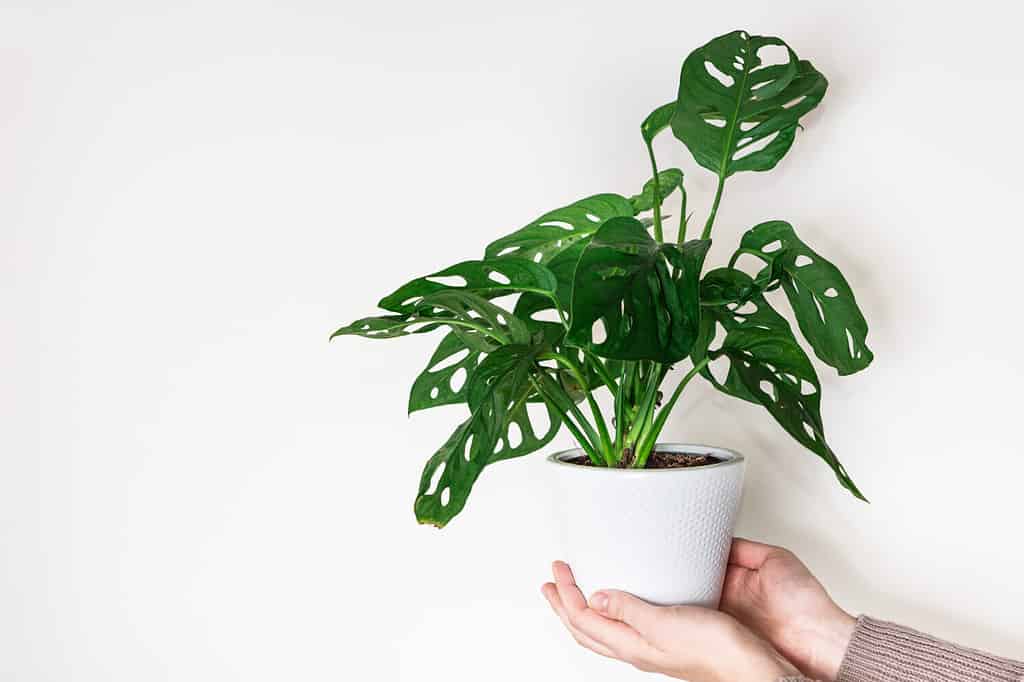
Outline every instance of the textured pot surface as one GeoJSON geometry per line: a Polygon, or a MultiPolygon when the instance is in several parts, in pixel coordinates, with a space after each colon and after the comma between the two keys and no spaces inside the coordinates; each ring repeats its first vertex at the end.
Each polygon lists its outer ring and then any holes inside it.
{"type": "Polygon", "coordinates": [[[566,451],[547,457],[554,479],[559,520],[563,525],[567,559],[585,596],[601,588],[623,589],[656,604],[692,604],[717,608],[742,492],[744,460],[741,454],[721,448],[687,444],[659,444],[656,450],[710,455],[724,461],[711,465],[687,468],[646,470],[612,469],[569,464],[563,461],[584,454],[580,449],[566,451]]]}

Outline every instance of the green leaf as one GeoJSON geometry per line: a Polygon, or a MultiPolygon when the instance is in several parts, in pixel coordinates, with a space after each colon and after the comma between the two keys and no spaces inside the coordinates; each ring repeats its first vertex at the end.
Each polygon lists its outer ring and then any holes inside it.
{"type": "Polygon", "coordinates": [[[483,469],[494,462],[528,454],[544,446],[556,435],[561,423],[556,411],[546,407],[549,426],[544,430],[537,429],[527,410],[528,399],[533,390],[529,378],[536,359],[543,346],[515,344],[501,347],[492,353],[481,363],[472,377],[468,389],[471,417],[459,426],[448,440],[428,461],[423,471],[414,507],[416,517],[420,522],[442,527],[463,509],[473,485],[483,469]]]}
{"type": "MultiPolygon", "coordinates": [[[[683,187],[683,172],[677,168],[670,168],[658,173],[657,183],[658,195],[663,203],[674,190],[683,187]]],[[[632,196],[629,200],[633,205],[635,212],[638,213],[652,209],[655,202],[655,179],[651,178],[645,184],[640,194],[632,196]]]]}
{"type": "Polygon", "coordinates": [[[700,269],[710,241],[693,241],[678,249],[672,245],[661,245],[649,236],[641,223],[633,218],[618,217],[607,221],[593,237],[581,255],[575,272],[572,290],[571,323],[567,338],[571,344],[588,348],[601,357],[623,360],[650,360],[669,363],[679,360],[689,353],[698,331],[699,305],[697,286],[700,269]]]}
{"type": "Polygon", "coordinates": [[[725,381],[719,382],[707,367],[700,373],[723,393],[762,405],[791,436],[818,456],[830,466],[841,484],[858,498],[864,498],[826,441],[820,411],[820,384],[813,366],[794,336],[788,323],[766,300],[752,278],[739,270],[721,268],[708,272],[701,284],[702,295],[713,292],[723,302],[704,306],[700,336],[694,347],[693,358],[697,363],[707,355],[714,359],[724,356],[730,361],[725,381]],[[716,324],[725,328],[726,336],[720,348],[709,348],[715,335],[716,324]]]}
{"type": "Polygon", "coordinates": [[[808,61],[802,61],[780,38],[750,35],[743,31],[735,31],[714,39],[689,55],[682,66],[678,97],[671,122],[673,132],[689,149],[697,163],[724,178],[740,171],[764,171],[773,168],[792,145],[800,117],[815,108],[825,94],[828,82],[808,61]],[[762,65],[761,48],[780,46],[786,55],[783,63],[762,65]]]}
{"type": "Polygon", "coordinates": [[[554,276],[546,268],[531,261],[515,258],[505,258],[462,262],[427,276],[412,280],[381,300],[378,305],[383,309],[399,313],[411,313],[422,297],[448,290],[455,290],[473,293],[486,298],[516,292],[531,292],[548,296],[553,294],[557,283],[554,276]]]}
{"type": "Polygon", "coordinates": [[[672,101],[659,107],[649,114],[641,124],[641,133],[644,140],[648,145],[652,144],[654,138],[661,132],[669,126],[674,113],[676,102],[672,101]]]}
{"type": "Polygon", "coordinates": [[[489,350],[472,349],[456,334],[450,331],[441,341],[425,368],[415,380],[410,393],[408,404],[408,413],[439,406],[466,402],[466,397],[468,381],[487,352],[498,347],[488,344],[489,350]],[[453,379],[460,370],[466,371],[457,389],[453,389],[453,379]]]}
{"type": "Polygon", "coordinates": [[[517,231],[493,242],[486,249],[487,258],[515,257],[546,264],[558,254],[580,240],[588,238],[608,219],[619,216],[631,216],[635,213],[629,200],[617,194],[599,194],[580,200],[569,205],[549,212],[517,231]]]}
{"type": "Polygon", "coordinates": [[[448,290],[422,297],[408,314],[378,316],[363,318],[337,330],[331,335],[331,339],[343,335],[356,335],[375,339],[392,338],[431,331],[447,325],[469,348],[487,352],[496,343],[522,343],[529,340],[531,333],[526,325],[509,312],[472,293],[462,291],[448,290]]]}
{"type": "MultiPolygon", "coordinates": [[[[563,311],[568,311],[571,306],[571,298],[573,279],[579,259],[586,247],[590,242],[589,238],[577,241],[557,254],[547,263],[547,267],[556,279],[555,298],[563,311]]],[[[564,332],[564,326],[558,321],[560,312],[551,297],[527,293],[521,296],[514,309],[514,316],[540,328],[548,329],[557,336],[564,332]]]]}
{"type": "Polygon", "coordinates": [[[849,375],[865,368],[872,362],[873,354],[866,344],[868,325],[859,308],[852,290],[840,270],[801,241],[790,224],[782,221],[772,221],[757,225],[743,236],[737,256],[743,253],[751,253],[769,265],[758,277],[760,285],[770,285],[774,279],[779,279],[793,309],[801,331],[821,360],[838,370],[839,375],[849,375]]]}

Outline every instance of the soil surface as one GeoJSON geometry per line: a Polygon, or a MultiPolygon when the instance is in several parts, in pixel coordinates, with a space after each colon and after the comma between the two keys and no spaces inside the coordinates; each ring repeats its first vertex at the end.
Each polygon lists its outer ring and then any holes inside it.
{"type": "MultiPolygon", "coordinates": [[[[719,463],[724,460],[705,454],[693,454],[657,451],[650,455],[646,463],[645,469],[662,469],[696,467],[719,463]]],[[[595,466],[585,454],[564,461],[568,463],[583,466],[595,466]]]]}

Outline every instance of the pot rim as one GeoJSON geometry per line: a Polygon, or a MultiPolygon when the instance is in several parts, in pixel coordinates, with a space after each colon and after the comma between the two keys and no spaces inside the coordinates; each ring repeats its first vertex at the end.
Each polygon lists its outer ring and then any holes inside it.
{"type": "Polygon", "coordinates": [[[713,464],[689,467],[654,469],[614,468],[576,465],[563,460],[585,454],[582,448],[577,447],[555,453],[547,457],[546,461],[559,466],[576,470],[591,472],[597,475],[630,475],[635,476],[681,474],[695,474],[705,471],[744,464],[745,458],[741,453],[722,447],[703,444],[691,443],[665,442],[667,443],[656,443],[655,448],[676,452],[685,451],[691,454],[706,454],[724,457],[724,461],[713,464]]]}

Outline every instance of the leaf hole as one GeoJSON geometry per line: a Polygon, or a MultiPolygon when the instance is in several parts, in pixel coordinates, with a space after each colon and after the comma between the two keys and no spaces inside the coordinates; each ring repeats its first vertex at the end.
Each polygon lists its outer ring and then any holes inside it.
{"type": "Polygon", "coordinates": [[[806,99],[806,95],[794,99],[782,105],[784,109],[789,109],[797,105],[806,99]]]}
{"type": "Polygon", "coordinates": [[[805,432],[811,440],[816,440],[816,436],[815,431],[811,425],[807,422],[803,422],[802,426],[803,426],[805,432]]]}
{"type": "Polygon", "coordinates": [[[454,372],[449,381],[450,386],[452,391],[457,393],[461,389],[464,384],[468,374],[467,370],[461,366],[459,369],[454,372]]]}
{"type": "Polygon", "coordinates": [[[507,247],[501,250],[497,255],[497,257],[502,257],[518,251],[522,248],[518,246],[510,246],[512,247],[507,247]]]}
{"type": "Polygon", "coordinates": [[[709,351],[715,352],[720,349],[725,340],[727,333],[724,326],[719,322],[716,321],[715,326],[715,333],[711,345],[713,348],[709,347],[709,351]]]}
{"type": "Polygon", "coordinates": [[[549,435],[549,432],[553,426],[547,407],[543,404],[527,405],[527,414],[532,424],[534,432],[537,434],[549,435]]]}
{"type": "Polygon", "coordinates": [[[473,442],[474,438],[472,434],[468,439],[467,439],[463,455],[464,459],[468,462],[471,461],[473,450],[473,442]]]}
{"type": "Polygon", "coordinates": [[[777,401],[776,390],[774,384],[766,380],[761,380],[759,384],[760,390],[766,395],[770,397],[773,402],[777,401]]]}
{"type": "Polygon", "coordinates": [[[426,277],[426,280],[432,282],[448,287],[458,288],[467,286],[467,281],[462,275],[454,275],[438,276],[435,275],[426,277]]]}
{"type": "Polygon", "coordinates": [[[726,356],[721,356],[710,362],[708,366],[707,366],[712,376],[718,384],[724,384],[728,376],[729,368],[729,362],[726,356]]]}
{"type": "Polygon", "coordinates": [[[800,390],[801,394],[805,396],[812,395],[817,392],[816,387],[810,382],[805,379],[801,379],[800,384],[800,390]]]}
{"type": "Polygon", "coordinates": [[[855,342],[852,334],[850,329],[846,329],[846,334],[848,346],[849,353],[851,357],[859,357],[855,347],[855,342]]]}
{"type": "Polygon", "coordinates": [[[813,263],[813,260],[809,257],[803,254],[797,256],[794,262],[796,267],[804,267],[813,263]]]}
{"type": "Polygon", "coordinates": [[[783,246],[781,240],[777,239],[763,246],[761,250],[765,253],[773,253],[779,251],[783,246]]]}
{"type": "Polygon", "coordinates": [[[497,313],[496,318],[497,322],[502,326],[506,326],[509,324],[508,323],[505,317],[501,313],[497,313]]]}
{"type": "Polygon", "coordinates": [[[440,502],[443,507],[445,507],[449,504],[450,498],[450,487],[445,487],[440,496],[440,502]]]}
{"type": "Polygon", "coordinates": [[[547,221],[540,224],[543,226],[556,227],[568,231],[573,231],[574,227],[570,223],[563,221],[547,221]]]}
{"type": "Polygon", "coordinates": [[[438,386],[434,386],[431,390],[429,394],[429,395],[431,399],[437,399],[437,398],[439,394],[439,388],[438,386]]]}
{"type": "Polygon", "coordinates": [[[838,297],[838,292],[834,287],[830,287],[824,291],[824,296],[830,298],[834,298],[838,297]]]}
{"type": "Polygon", "coordinates": [[[739,125],[741,132],[746,132],[760,124],[755,121],[741,121],[739,125]]]}
{"type": "Polygon", "coordinates": [[[535,311],[530,315],[530,319],[541,322],[550,322],[560,324],[561,321],[557,312],[554,308],[546,308],[546,309],[535,311]]]}
{"type": "Polygon", "coordinates": [[[446,467],[446,462],[442,461],[434,472],[431,477],[429,486],[426,493],[427,495],[431,495],[436,491],[442,476],[446,467]]]}
{"type": "Polygon", "coordinates": [[[591,334],[591,341],[595,344],[602,344],[607,338],[607,331],[604,319],[599,317],[592,325],[591,334]]]}
{"type": "Polygon", "coordinates": [[[781,131],[775,131],[774,133],[747,144],[737,149],[732,158],[735,162],[764,149],[773,142],[781,131]]]}
{"type": "Polygon", "coordinates": [[[726,124],[725,120],[721,118],[705,118],[705,123],[717,128],[724,128],[726,124]]]}
{"type": "Polygon", "coordinates": [[[540,263],[543,257],[543,256],[542,252],[537,252],[532,259],[534,263],[540,263]]]}
{"type": "Polygon", "coordinates": [[[429,368],[431,372],[437,372],[439,371],[460,363],[467,358],[470,353],[469,348],[465,348],[451,355],[440,360],[429,368]]]}
{"type": "Polygon", "coordinates": [[[600,218],[598,216],[591,213],[587,213],[586,216],[587,220],[596,223],[600,222],[600,218]]]}
{"type": "Polygon", "coordinates": [[[510,449],[516,449],[522,442],[522,433],[519,426],[514,421],[508,425],[506,438],[510,449]]]}
{"type": "Polygon", "coordinates": [[[735,79],[731,76],[722,72],[710,61],[705,61],[704,64],[706,72],[727,88],[731,88],[735,84],[735,79]]]}
{"type": "Polygon", "coordinates": [[[760,63],[759,70],[768,66],[785,64],[790,62],[790,55],[788,49],[782,45],[764,45],[758,49],[756,56],[760,63]]]}
{"type": "Polygon", "coordinates": [[[507,285],[511,283],[511,279],[502,273],[497,271],[491,271],[488,275],[489,279],[499,284],[503,285],[507,285]]]}
{"type": "Polygon", "coordinates": [[[733,311],[736,315],[747,316],[754,314],[758,311],[758,306],[751,301],[748,301],[733,311]]]}

